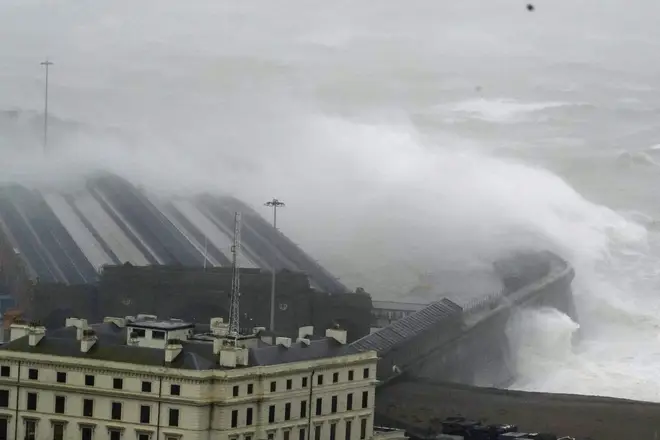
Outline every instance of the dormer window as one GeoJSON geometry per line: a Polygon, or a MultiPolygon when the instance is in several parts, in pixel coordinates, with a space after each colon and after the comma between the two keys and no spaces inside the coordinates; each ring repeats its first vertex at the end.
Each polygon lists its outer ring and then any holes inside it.
{"type": "Polygon", "coordinates": [[[165,339],[165,332],[163,331],[152,330],[152,339],[163,340],[165,339]]]}

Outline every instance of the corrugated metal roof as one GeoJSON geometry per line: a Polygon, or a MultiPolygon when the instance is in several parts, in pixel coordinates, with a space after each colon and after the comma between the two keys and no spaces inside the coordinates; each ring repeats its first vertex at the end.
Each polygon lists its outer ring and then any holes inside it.
{"type": "Polygon", "coordinates": [[[436,326],[443,321],[461,314],[462,308],[447,298],[428,306],[421,310],[403,318],[393,323],[389,326],[381,329],[352,343],[357,350],[361,351],[376,350],[380,355],[399,345],[404,343],[436,326]]]}
{"type": "Polygon", "coordinates": [[[68,284],[92,283],[97,279],[99,269],[105,265],[119,265],[127,262],[138,266],[162,264],[175,264],[192,267],[204,265],[204,260],[210,266],[226,266],[230,264],[234,211],[241,211],[243,215],[242,252],[239,262],[242,267],[287,269],[307,273],[313,285],[327,292],[344,292],[348,289],[280,232],[275,231],[266,220],[240,201],[230,197],[193,197],[176,200],[165,200],[138,189],[125,180],[113,175],[102,175],[89,180],[85,187],[64,193],[33,190],[17,185],[0,187],[0,228],[18,251],[32,276],[46,282],[58,282],[68,284]]]}

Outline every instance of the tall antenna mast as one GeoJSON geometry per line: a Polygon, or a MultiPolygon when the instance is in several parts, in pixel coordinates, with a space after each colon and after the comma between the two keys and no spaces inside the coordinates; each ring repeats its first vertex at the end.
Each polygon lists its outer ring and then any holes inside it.
{"type": "Polygon", "coordinates": [[[44,119],[43,142],[43,149],[44,155],[47,151],[48,133],[48,96],[49,74],[49,67],[54,64],[47,59],[39,64],[45,67],[45,92],[44,115],[44,119]]]}
{"type": "Polygon", "coordinates": [[[241,243],[241,213],[236,211],[235,217],[234,241],[231,249],[232,253],[232,284],[230,308],[229,321],[229,336],[236,342],[239,335],[239,310],[240,288],[240,276],[237,258],[240,251],[241,243]]]}

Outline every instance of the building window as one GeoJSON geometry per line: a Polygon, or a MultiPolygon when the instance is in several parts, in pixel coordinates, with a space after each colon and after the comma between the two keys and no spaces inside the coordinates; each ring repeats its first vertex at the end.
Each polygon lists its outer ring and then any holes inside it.
{"type": "Polygon", "coordinates": [[[138,436],[138,440],[150,440],[151,436],[151,434],[144,433],[140,433],[138,436]]]}
{"type": "Polygon", "coordinates": [[[345,430],[345,440],[351,440],[352,428],[352,422],[350,421],[346,421],[345,430]]]}
{"type": "Polygon", "coordinates": [[[337,424],[335,423],[331,423],[330,426],[330,440],[336,440],[336,430],[337,424]]]}
{"type": "Polygon", "coordinates": [[[60,414],[64,414],[65,412],[65,397],[63,396],[55,396],[55,413],[60,414]]]}
{"type": "Polygon", "coordinates": [[[353,381],[354,379],[354,372],[353,370],[349,370],[348,375],[348,379],[349,381],[353,381]]]}
{"type": "Polygon", "coordinates": [[[288,429],[283,431],[283,440],[290,440],[290,429],[289,431],[288,429]]]}
{"type": "Polygon", "coordinates": [[[321,430],[322,426],[320,425],[316,425],[315,428],[315,440],[321,440],[321,430]]]}
{"type": "Polygon", "coordinates": [[[331,413],[336,413],[337,411],[337,397],[336,395],[331,397],[331,413]]]}
{"type": "Polygon", "coordinates": [[[300,406],[300,418],[305,418],[307,415],[307,402],[304,400],[302,400],[300,406]]]}
{"type": "Polygon", "coordinates": [[[111,429],[110,428],[109,433],[110,440],[121,440],[121,431],[117,429],[111,429]]]}
{"type": "Polygon", "coordinates": [[[284,419],[288,421],[291,417],[291,403],[286,403],[285,406],[285,410],[284,419]]]}
{"type": "Polygon", "coordinates": [[[306,432],[305,428],[300,428],[299,431],[299,440],[306,440],[306,432]]]}
{"type": "Polygon", "coordinates": [[[353,394],[351,393],[350,392],[347,396],[347,410],[349,411],[353,409],[353,394]]]}
{"type": "Polygon", "coordinates": [[[233,397],[238,397],[239,393],[239,386],[237,385],[235,386],[233,386],[233,397]]]}
{"type": "Polygon", "coordinates": [[[165,339],[165,332],[161,331],[152,331],[152,339],[163,340],[165,339]]]}
{"type": "Polygon", "coordinates": [[[247,408],[246,413],[246,424],[247,426],[251,426],[253,422],[253,408],[249,407],[251,408],[247,408]]]}
{"type": "Polygon", "coordinates": [[[252,435],[248,434],[245,434],[243,438],[245,440],[252,440],[252,435]]]}
{"type": "Polygon", "coordinates": [[[171,408],[169,411],[169,426],[174,427],[178,427],[179,425],[179,411],[180,410],[171,408]]]}
{"type": "Polygon", "coordinates": [[[27,393],[27,410],[36,410],[37,408],[37,393],[33,393],[29,392],[31,393],[27,393]]]}
{"type": "Polygon", "coordinates": [[[362,408],[366,408],[368,407],[368,403],[369,395],[368,391],[364,391],[362,394],[362,408]]]}
{"type": "Polygon", "coordinates": [[[152,391],[152,383],[148,381],[143,381],[142,384],[142,392],[146,392],[148,393],[152,391]]]}
{"type": "Polygon", "coordinates": [[[58,383],[66,383],[67,379],[67,373],[65,372],[57,372],[56,378],[58,383]]]}
{"type": "Polygon", "coordinates": [[[81,428],[81,440],[92,440],[93,436],[93,427],[89,426],[85,426],[81,428]]]}
{"type": "Polygon", "coordinates": [[[272,392],[276,392],[276,381],[272,381],[271,383],[270,381],[270,391],[272,392]]]}
{"type": "Polygon", "coordinates": [[[247,387],[247,394],[249,395],[253,394],[253,384],[248,384],[247,387]]]}
{"type": "Polygon", "coordinates": [[[28,378],[31,380],[38,380],[38,370],[36,369],[29,369],[28,372],[28,378]]]}
{"type": "Polygon", "coordinates": [[[172,395],[179,396],[180,394],[180,385],[176,384],[172,384],[171,386],[170,384],[170,394],[172,395]]]}
{"type": "Polygon", "coordinates": [[[7,408],[9,405],[9,390],[0,390],[0,407],[7,408]]]}
{"type": "Polygon", "coordinates": [[[111,411],[111,419],[114,420],[121,420],[122,416],[122,403],[120,402],[112,402],[111,411]]]}
{"type": "Polygon", "coordinates": [[[292,388],[292,379],[287,379],[286,384],[286,388],[287,390],[291,390],[292,388]]]}
{"type": "Polygon", "coordinates": [[[319,385],[323,385],[323,376],[321,373],[319,376],[318,374],[317,380],[317,384],[319,385]]]}
{"type": "Polygon", "coordinates": [[[93,417],[94,403],[95,402],[91,399],[84,399],[83,402],[83,416],[88,417],[93,417]]]}
{"type": "Polygon", "coordinates": [[[275,421],[275,407],[276,406],[272,405],[270,406],[269,407],[269,423],[274,423],[275,421]]]}
{"type": "Polygon", "coordinates": [[[340,373],[336,372],[334,373],[333,374],[333,383],[337,383],[339,380],[339,374],[340,373]]]}
{"type": "Polygon", "coordinates": [[[36,438],[36,429],[37,421],[33,419],[26,419],[25,422],[25,440],[35,440],[36,438]]]}
{"type": "Polygon", "coordinates": [[[316,415],[318,416],[322,414],[322,398],[317,398],[316,401],[316,415]]]}
{"type": "Polygon", "coordinates": [[[10,367],[8,366],[4,366],[0,367],[0,376],[5,377],[9,377],[10,375],[10,367]]]}
{"type": "Polygon", "coordinates": [[[147,405],[141,405],[140,410],[140,423],[146,424],[150,423],[150,411],[151,407],[147,405]]]}
{"type": "Polygon", "coordinates": [[[91,375],[85,375],[85,385],[88,386],[94,386],[95,382],[95,376],[91,375]]]}
{"type": "Polygon", "coordinates": [[[364,368],[363,373],[363,377],[364,379],[368,379],[369,377],[369,368],[364,368]]]}
{"type": "Polygon", "coordinates": [[[366,439],[367,423],[367,419],[363,419],[365,418],[361,419],[360,435],[360,439],[362,440],[366,439]]]}
{"type": "Polygon", "coordinates": [[[121,378],[114,378],[113,381],[113,388],[116,389],[123,389],[123,379],[121,378]]]}
{"type": "Polygon", "coordinates": [[[267,440],[274,440],[275,434],[274,432],[269,432],[267,435],[267,440]]]}
{"type": "Polygon", "coordinates": [[[236,428],[238,425],[238,410],[233,410],[231,414],[231,426],[232,428],[236,428]]]}
{"type": "Polygon", "coordinates": [[[301,384],[302,388],[306,388],[308,384],[308,379],[307,377],[303,377],[302,379],[302,383],[301,384]]]}
{"type": "Polygon", "coordinates": [[[64,424],[55,422],[52,424],[53,430],[53,440],[64,440],[64,424]]]}
{"type": "Polygon", "coordinates": [[[131,332],[132,335],[135,335],[135,337],[145,337],[146,333],[146,330],[142,329],[133,328],[131,332]]]}

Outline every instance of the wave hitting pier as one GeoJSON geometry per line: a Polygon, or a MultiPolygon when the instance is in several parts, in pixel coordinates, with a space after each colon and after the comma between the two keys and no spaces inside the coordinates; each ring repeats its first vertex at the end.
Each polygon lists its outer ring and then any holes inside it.
{"type": "Polygon", "coordinates": [[[378,377],[384,384],[404,374],[431,380],[481,386],[506,387],[515,377],[516,371],[506,334],[506,327],[511,315],[522,308],[551,307],[558,309],[577,320],[571,289],[571,283],[574,277],[573,268],[562,259],[548,252],[518,255],[496,264],[506,289],[502,292],[465,307],[445,298],[354,342],[353,346],[359,350],[376,350],[379,356],[378,377]]]}

